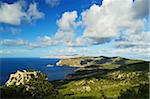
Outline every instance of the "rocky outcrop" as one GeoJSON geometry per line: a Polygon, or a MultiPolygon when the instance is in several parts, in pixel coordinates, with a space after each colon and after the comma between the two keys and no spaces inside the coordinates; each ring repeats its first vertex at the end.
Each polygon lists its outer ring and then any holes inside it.
{"type": "Polygon", "coordinates": [[[63,59],[56,63],[58,64],[55,65],[61,66],[65,66],[78,67],[84,67],[88,65],[87,63],[88,63],[86,59],[89,59],[85,57],[84,58],[80,57],[75,57],[77,58],[71,58],[63,59]]]}
{"type": "Polygon", "coordinates": [[[18,70],[15,74],[11,74],[8,81],[6,82],[6,86],[15,85],[24,85],[26,83],[30,80],[34,78],[38,78],[41,74],[42,75],[40,72],[36,71],[25,71],[27,70],[20,71],[18,70]]]}

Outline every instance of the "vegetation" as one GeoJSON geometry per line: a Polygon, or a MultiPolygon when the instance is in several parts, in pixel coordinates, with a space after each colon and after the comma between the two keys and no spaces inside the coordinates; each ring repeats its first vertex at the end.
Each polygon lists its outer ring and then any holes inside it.
{"type": "MultiPolygon", "coordinates": [[[[24,85],[14,86],[5,86],[5,85],[0,87],[1,94],[1,98],[25,98],[30,99],[28,98],[57,99],[80,99],[84,98],[89,99],[142,99],[149,99],[149,76],[150,78],[149,71],[149,62],[144,61],[140,60],[133,60],[117,57],[110,58],[100,56],[102,57],[85,57],[75,58],[75,63],[73,58],[71,58],[71,60],[74,65],[79,64],[78,59],[80,59],[80,65],[82,64],[75,72],[75,73],[68,75],[65,80],[60,80],[48,82],[46,79],[46,75],[39,75],[38,78],[34,78],[32,79],[24,85]]],[[[67,62],[66,65],[68,64],[67,62]]]]}
{"type": "Polygon", "coordinates": [[[26,98],[24,99],[33,98],[42,98],[49,97],[54,98],[56,97],[58,93],[57,91],[52,84],[48,82],[49,81],[45,79],[47,78],[46,75],[39,73],[39,74],[38,78],[34,78],[22,85],[13,85],[7,86],[5,85],[0,87],[1,98],[26,98]]]}
{"type": "Polygon", "coordinates": [[[59,64],[58,65],[62,66],[66,66],[81,67],[96,66],[100,68],[108,69],[112,69],[117,68],[123,65],[131,64],[139,62],[143,62],[143,60],[134,60],[118,57],[111,57],[113,58],[102,56],[98,56],[100,57],[81,57],[69,58],[60,60],[59,64]]]}
{"type": "MultiPolygon", "coordinates": [[[[124,98],[132,98],[130,99],[137,98],[141,98],[148,99],[149,97],[149,89],[148,91],[149,85],[148,75],[149,71],[149,62],[147,62],[140,60],[133,60],[117,57],[110,58],[104,57],[91,57],[90,61],[88,57],[88,61],[90,63],[86,63],[87,61],[87,57],[86,57],[84,66],[80,66],[80,68],[78,68],[74,74],[71,74],[67,76],[68,80],[64,81],[64,83],[57,87],[59,89],[59,93],[63,94],[66,98],[67,96],[74,98],[79,97],[77,98],[87,97],[101,99],[124,98]]],[[[80,62],[84,62],[83,58],[79,59],[83,61],[80,62]]],[[[73,63],[68,63],[70,64],[74,63],[72,62],[73,63]]]]}

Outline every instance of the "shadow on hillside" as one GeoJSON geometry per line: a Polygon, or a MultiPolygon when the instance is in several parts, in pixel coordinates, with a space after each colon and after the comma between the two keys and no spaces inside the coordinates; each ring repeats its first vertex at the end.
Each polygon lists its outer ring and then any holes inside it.
{"type": "MultiPolygon", "coordinates": [[[[62,86],[72,81],[77,81],[83,79],[92,79],[90,78],[102,79],[104,76],[105,75],[110,72],[117,71],[149,71],[149,66],[150,62],[140,62],[138,63],[134,63],[126,65],[123,65],[117,68],[111,70],[105,69],[101,69],[85,70],[81,70],[77,71],[73,74],[68,75],[67,78],[68,79],[63,80],[59,80],[51,81],[51,83],[55,84],[53,85],[62,89],[66,87],[62,86]]],[[[87,68],[89,67],[90,68],[92,67],[97,68],[97,66],[93,66],[95,65],[86,67],[87,68]]]]}
{"type": "Polygon", "coordinates": [[[144,62],[146,61],[143,62],[135,63],[127,65],[124,65],[114,70],[127,71],[149,71],[149,68],[150,62],[144,62]]]}

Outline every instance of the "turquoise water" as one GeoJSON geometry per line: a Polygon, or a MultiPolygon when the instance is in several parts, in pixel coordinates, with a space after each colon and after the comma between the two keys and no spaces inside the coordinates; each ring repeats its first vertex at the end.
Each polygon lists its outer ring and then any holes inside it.
{"type": "Polygon", "coordinates": [[[56,66],[56,63],[61,59],[57,59],[43,58],[0,58],[0,85],[6,84],[5,83],[8,79],[10,74],[13,73],[14,73],[18,70],[22,70],[26,69],[25,70],[29,69],[38,70],[46,74],[47,76],[48,74],[48,79],[49,81],[53,80],[57,80],[64,79],[66,75],[74,72],[75,68],[66,66],[56,66]],[[53,66],[48,66],[46,65],[50,64],[53,66]]]}

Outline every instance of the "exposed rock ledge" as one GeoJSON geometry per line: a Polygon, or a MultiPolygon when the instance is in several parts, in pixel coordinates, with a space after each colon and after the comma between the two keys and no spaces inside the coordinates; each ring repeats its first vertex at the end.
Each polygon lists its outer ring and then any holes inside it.
{"type": "Polygon", "coordinates": [[[77,67],[84,67],[86,65],[82,64],[82,61],[83,59],[79,57],[75,58],[68,58],[59,60],[56,64],[58,66],[64,66],[77,67]]]}
{"type": "Polygon", "coordinates": [[[11,74],[8,81],[6,82],[6,86],[15,85],[23,85],[31,79],[33,78],[37,78],[42,75],[40,72],[36,71],[25,71],[27,70],[20,71],[18,70],[15,74],[11,74]]]}

